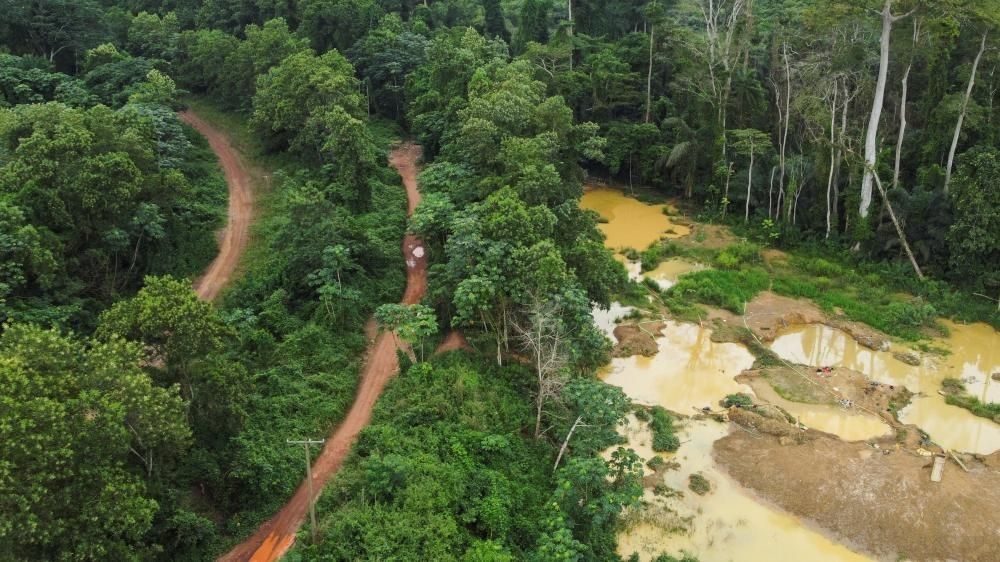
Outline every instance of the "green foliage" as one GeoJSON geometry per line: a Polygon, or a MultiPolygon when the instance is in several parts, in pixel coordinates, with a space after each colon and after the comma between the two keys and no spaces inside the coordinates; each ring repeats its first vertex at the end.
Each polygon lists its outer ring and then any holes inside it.
{"type": "Polygon", "coordinates": [[[968,410],[975,415],[989,419],[1000,424],[1000,403],[987,402],[983,402],[977,397],[971,394],[967,393],[964,385],[959,379],[951,378],[945,378],[942,382],[942,389],[946,394],[945,399],[948,404],[964,408],[968,410]]]}
{"type": "Polygon", "coordinates": [[[760,247],[754,244],[746,242],[740,242],[740,243],[728,246],[721,251],[715,258],[715,264],[719,267],[726,269],[740,269],[745,266],[760,263],[761,259],[760,252],[760,247]]]}
{"type": "Polygon", "coordinates": [[[694,272],[682,277],[677,284],[667,291],[668,304],[672,307],[677,298],[721,307],[736,313],[742,313],[745,303],[750,301],[760,292],[767,289],[770,283],[767,273],[759,268],[738,271],[713,269],[694,272]]]}
{"type": "Polygon", "coordinates": [[[144,286],[133,298],[118,302],[100,316],[96,337],[106,340],[116,337],[141,343],[146,351],[151,362],[164,362],[168,368],[183,372],[190,368],[192,362],[222,348],[225,329],[210,303],[199,300],[187,282],[168,277],[150,277],[144,279],[144,286]]]}
{"type": "Polygon", "coordinates": [[[650,416],[649,427],[653,436],[652,449],[657,452],[673,452],[677,450],[680,444],[679,439],[676,435],[676,429],[674,426],[674,418],[666,410],[659,406],[654,406],[650,411],[650,416]]]}
{"type": "Polygon", "coordinates": [[[160,388],[141,370],[140,348],[115,337],[106,343],[86,342],[28,325],[7,325],[0,339],[0,436],[0,542],[6,553],[18,559],[101,559],[138,560],[143,558],[143,536],[150,528],[158,507],[147,491],[147,481],[167,469],[189,444],[190,431],[185,420],[185,406],[176,387],[160,388]]]}
{"type": "Polygon", "coordinates": [[[121,293],[133,290],[146,272],[169,269],[185,275],[203,266],[215,251],[211,236],[218,223],[223,194],[218,192],[219,171],[210,164],[203,164],[204,144],[195,146],[174,114],[160,105],[129,104],[116,112],[100,105],[89,109],[74,109],[55,103],[0,109],[0,150],[8,156],[0,161],[0,195],[10,228],[16,228],[16,245],[36,247],[29,258],[13,246],[6,251],[4,270],[19,271],[7,285],[8,316],[33,319],[40,308],[65,306],[76,311],[73,321],[86,324],[93,320],[92,311],[121,293]],[[184,257],[163,258],[179,251],[184,257]]]}
{"type": "Polygon", "coordinates": [[[736,393],[734,394],[730,394],[726,396],[723,402],[724,406],[728,408],[735,406],[743,408],[748,408],[753,406],[753,398],[747,394],[741,393],[736,393]]]}
{"type": "Polygon", "coordinates": [[[318,511],[330,515],[321,522],[324,541],[319,546],[303,548],[303,556],[359,559],[396,557],[402,560],[450,559],[481,560],[524,559],[524,554],[532,549],[540,533],[551,480],[552,445],[526,437],[521,430],[533,421],[533,414],[520,389],[524,375],[518,368],[500,369],[454,354],[415,365],[392,381],[376,407],[372,424],[361,433],[351,458],[337,477],[337,482],[321,500],[318,511]]]}
{"type": "Polygon", "coordinates": [[[683,554],[681,558],[679,558],[666,554],[661,554],[654,558],[652,562],[698,562],[698,558],[688,554],[683,554]]]}
{"type": "Polygon", "coordinates": [[[689,477],[689,489],[699,495],[704,495],[711,491],[711,486],[708,480],[700,473],[692,473],[689,477]]]}
{"type": "Polygon", "coordinates": [[[949,229],[948,239],[951,252],[950,263],[953,275],[964,280],[967,284],[995,295],[1000,291],[1000,274],[996,265],[1000,260],[1000,186],[997,179],[1000,175],[1000,151],[992,148],[971,151],[960,160],[958,172],[953,181],[951,194],[954,204],[955,220],[949,229]]]}
{"type": "Polygon", "coordinates": [[[374,317],[381,330],[392,332],[409,345],[419,344],[421,359],[423,359],[423,342],[428,338],[438,332],[437,320],[433,309],[427,306],[419,304],[412,305],[390,304],[385,304],[378,307],[374,313],[374,317]]]}

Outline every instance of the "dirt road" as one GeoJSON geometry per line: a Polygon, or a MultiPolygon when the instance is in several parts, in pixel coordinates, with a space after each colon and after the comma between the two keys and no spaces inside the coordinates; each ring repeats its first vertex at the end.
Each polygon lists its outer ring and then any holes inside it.
{"type": "MultiPolygon", "coordinates": [[[[398,369],[396,346],[391,335],[382,334],[377,336],[369,351],[355,400],[345,419],[327,440],[323,449],[313,465],[313,486],[317,493],[341,466],[359,432],[369,423],[374,405],[385,386],[398,369]]],[[[308,506],[308,490],[304,480],[285,506],[250,537],[221,558],[219,562],[270,562],[279,559],[292,545],[297,531],[306,517],[308,506]]],[[[426,291],[427,281],[427,263],[423,245],[417,238],[407,234],[403,241],[403,252],[407,266],[407,284],[402,303],[414,304],[420,301],[426,291]]],[[[411,213],[420,199],[416,178],[421,150],[419,146],[407,143],[392,150],[390,162],[400,173],[406,190],[411,213]]]]}
{"type": "Polygon", "coordinates": [[[251,185],[251,175],[237,152],[232,146],[225,134],[219,131],[190,111],[180,112],[180,118],[190,125],[207,139],[211,148],[218,158],[223,169],[229,190],[228,217],[226,226],[223,231],[218,254],[206,271],[195,283],[195,290],[201,300],[214,301],[223,288],[228,284],[248,244],[250,233],[250,226],[254,211],[254,196],[251,185]]]}

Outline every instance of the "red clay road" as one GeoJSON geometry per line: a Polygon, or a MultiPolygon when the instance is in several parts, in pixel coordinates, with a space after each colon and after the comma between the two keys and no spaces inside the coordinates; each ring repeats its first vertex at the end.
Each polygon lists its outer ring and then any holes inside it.
{"type": "MultiPolygon", "coordinates": [[[[374,405],[386,385],[398,369],[396,346],[391,335],[383,333],[377,336],[369,351],[355,400],[349,412],[340,425],[326,441],[323,449],[313,465],[313,486],[317,493],[341,466],[358,434],[369,423],[374,405]]],[[[220,558],[219,562],[271,562],[279,559],[292,545],[297,531],[306,517],[308,506],[308,493],[305,479],[284,507],[245,541],[220,558]]],[[[422,243],[410,234],[403,239],[403,251],[407,266],[407,285],[402,301],[405,305],[418,303],[425,293],[427,284],[427,261],[422,243]]],[[[407,143],[392,150],[390,162],[400,174],[406,189],[410,213],[420,200],[416,179],[418,170],[417,161],[421,153],[420,146],[407,143]]]]}
{"type": "Polygon", "coordinates": [[[214,301],[231,279],[248,244],[250,235],[250,226],[254,212],[254,196],[251,186],[251,177],[237,151],[233,148],[226,135],[214,128],[191,111],[180,112],[180,118],[191,126],[207,139],[211,148],[218,158],[223,169],[229,190],[228,217],[227,224],[223,231],[219,252],[202,277],[196,280],[194,288],[199,298],[208,301],[214,301]]]}

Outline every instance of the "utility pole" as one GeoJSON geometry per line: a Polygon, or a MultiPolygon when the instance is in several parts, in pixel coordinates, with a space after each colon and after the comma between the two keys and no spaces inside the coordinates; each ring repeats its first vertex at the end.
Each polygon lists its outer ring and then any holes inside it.
{"type": "Polygon", "coordinates": [[[322,445],[325,440],[310,440],[286,440],[289,445],[303,445],[305,454],[305,465],[308,494],[308,502],[310,513],[312,543],[316,545],[317,539],[317,527],[315,509],[315,501],[313,489],[313,482],[310,458],[310,445],[322,445]]]}

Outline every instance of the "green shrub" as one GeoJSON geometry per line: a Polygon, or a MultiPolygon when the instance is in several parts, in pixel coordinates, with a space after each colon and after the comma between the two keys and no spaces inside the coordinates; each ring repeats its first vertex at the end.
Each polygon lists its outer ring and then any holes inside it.
{"type": "Polygon", "coordinates": [[[642,272],[649,271],[655,269],[663,260],[665,258],[663,246],[658,242],[652,244],[644,251],[640,255],[642,272]]]}
{"type": "Polygon", "coordinates": [[[887,306],[886,311],[891,322],[903,326],[918,327],[923,326],[937,318],[938,313],[934,306],[924,303],[894,302],[887,306]]]}
{"type": "Polygon", "coordinates": [[[674,419],[666,410],[658,406],[654,406],[650,411],[650,417],[649,426],[653,436],[653,440],[652,449],[657,452],[674,452],[679,448],[680,442],[675,432],[674,419]]]}
{"type": "Polygon", "coordinates": [[[958,379],[949,377],[942,380],[942,389],[949,393],[961,392],[965,392],[965,387],[963,383],[958,379]]]}
{"type": "Polygon", "coordinates": [[[687,554],[683,554],[681,558],[677,558],[673,556],[666,554],[661,554],[654,558],[652,562],[698,562],[697,558],[687,554]]]}
{"type": "Polygon", "coordinates": [[[752,397],[744,393],[736,393],[727,395],[724,400],[724,404],[727,408],[735,406],[746,408],[753,406],[753,401],[752,397]]]}
{"type": "Polygon", "coordinates": [[[724,248],[716,257],[715,262],[719,267],[727,269],[738,269],[745,265],[757,264],[761,262],[760,246],[747,242],[741,242],[724,248]]]}
{"type": "Polygon", "coordinates": [[[708,480],[700,473],[694,473],[689,476],[689,489],[699,495],[705,495],[711,490],[711,486],[708,480]]]}
{"type": "Polygon", "coordinates": [[[792,265],[806,272],[815,276],[832,277],[840,277],[844,275],[844,269],[839,265],[821,258],[792,258],[792,265]]]}
{"type": "Polygon", "coordinates": [[[678,283],[668,291],[669,295],[724,308],[736,313],[741,313],[745,302],[751,300],[759,293],[769,287],[770,279],[766,272],[758,268],[738,271],[710,269],[691,273],[681,277],[678,283]]]}

